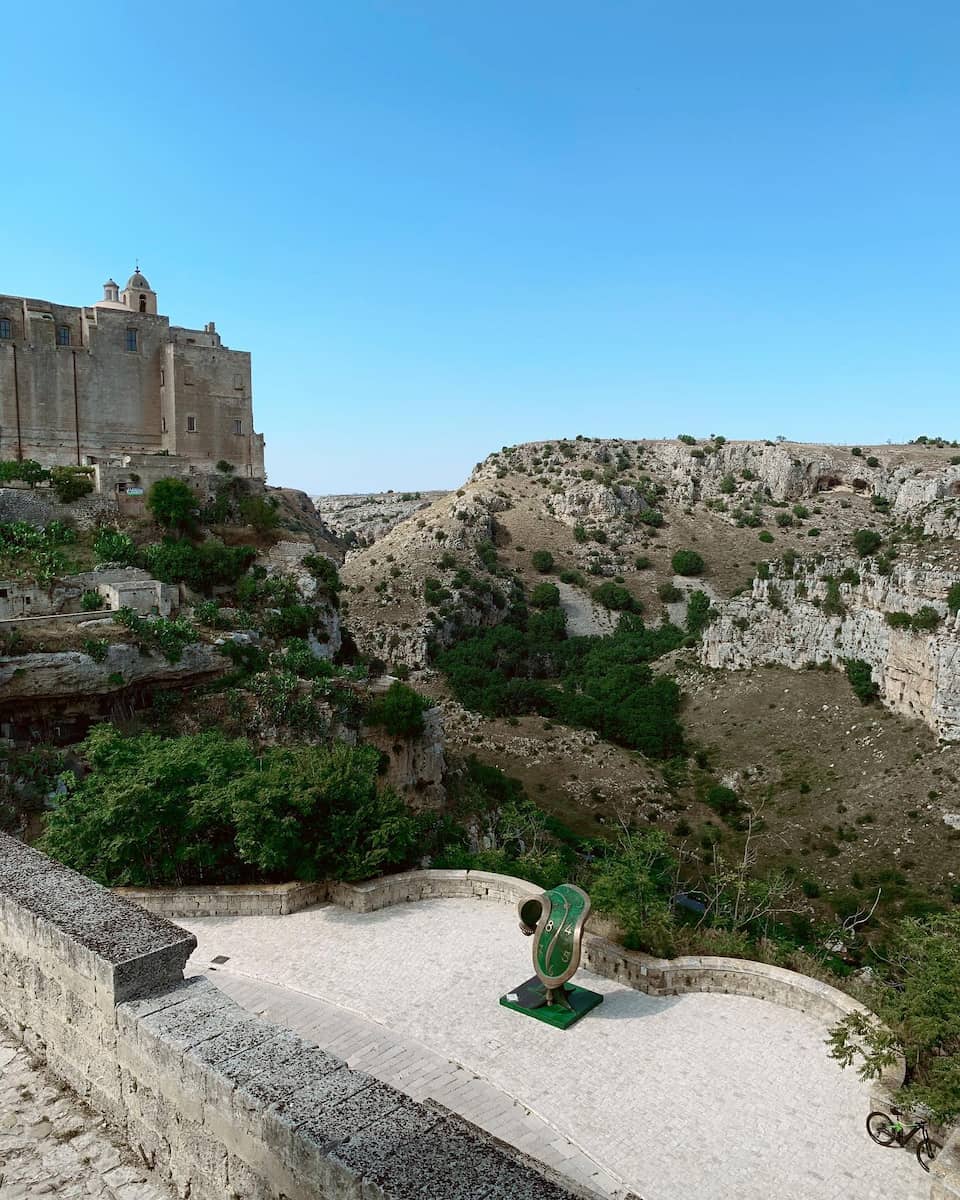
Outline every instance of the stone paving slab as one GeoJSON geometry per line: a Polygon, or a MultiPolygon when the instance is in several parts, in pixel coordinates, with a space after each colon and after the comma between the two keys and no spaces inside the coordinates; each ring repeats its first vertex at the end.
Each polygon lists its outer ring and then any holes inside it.
{"type": "Polygon", "coordinates": [[[99,1117],[84,1107],[70,1091],[56,1081],[0,1029],[0,1200],[31,1200],[46,1197],[52,1200],[174,1200],[174,1191],[156,1179],[99,1117]]]}
{"type": "Polygon", "coordinates": [[[235,974],[222,967],[208,975],[223,991],[254,1013],[290,1029],[346,1061],[351,1069],[363,1071],[417,1100],[434,1100],[550,1167],[563,1173],[602,1197],[622,1197],[625,1191],[622,1181],[595,1162],[577,1146],[524,1108],[517,1100],[455,1062],[451,1062],[419,1042],[324,1001],[287,989],[235,974]]]}
{"type": "MultiPolygon", "coordinates": [[[[512,908],[474,900],[437,900],[357,914],[328,905],[283,917],[213,918],[180,921],[199,938],[190,967],[205,970],[217,954],[229,957],[217,980],[229,989],[240,976],[287,990],[288,996],[252,1001],[270,1006],[274,1020],[317,1024],[311,1038],[321,1037],[332,1006],[374,1026],[364,1032],[330,1025],[328,1036],[366,1055],[363,1068],[376,1075],[378,1056],[410,1039],[517,1103],[512,1115],[493,1104],[484,1127],[510,1141],[532,1131],[516,1124],[516,1110],[525,1110],[575,1148],[645,1200],[925,1200],[930,1182],[910,1154],[875,1147],[864,1131],[870,1089],[827,1057],[824,1024],[797,1011],[752,998],[709,994],[651,998],[584,971],[577,981],[605,995],[604,1003],[570,1030],[559,1031],[498,1006],[498,997],[530,975],[530,943],[519,935],[512,908]],[[322,1020],[310,997],[328,1006],[322,1020]]],[[[383,1060],[397,1064],[389,1081],[403,1090],[430,1087],[430,1077],[402,1054],[383,1060]]],[[[471,1090],[452,1087],[443,1073],[433,1080],[439,1099],[459,1112],[471,1090]]],[[[567,1175],[585,1183],[574,1164],[567,1175]]],[[[546,1140],[535,1152],[545,1161],[546,1140]]]]}

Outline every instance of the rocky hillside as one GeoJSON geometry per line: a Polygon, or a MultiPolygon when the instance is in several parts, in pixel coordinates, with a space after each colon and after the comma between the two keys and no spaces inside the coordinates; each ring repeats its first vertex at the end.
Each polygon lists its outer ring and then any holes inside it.
{"type": "Polygon", "coordinates": [[[800,669],[809,663],[858,659],[869,663],[884,704],[923,720],[943,738],[960,738],[960,643],[954,585],[960,583],[960,453],[946,445],[852,447],[711,440],[634,441],[582,438],[504,448],[479,464],[463,487],[396,525],[371,545],[349,554],[343,571],[351,629],[362,650],[391,664],[420,669],[465,626],[499,621],[516,579],[529,587],[547,576],[559,585],[571,632],[601,632],[612,623],[593,595],[604,579],[622,584],[651,620],[682,620],[688,594],[702,589],[713,604],[701,651],[704,664],[737,669],[768,662],[800,669]],[[701,574],[677,574],[672,559],[679,550],[692,550],[704,560],[701,574]],[[861,555],[853,544],[857,530],[874,531],[879,544],[861,555]],[[554,563],[546,575],[535,566],[536,551],[546,551],[554,563]]]}
{"type": "Polygon", "coordinates": [[[313,500],[316,512],[322,521],[345,546],[366,547],[383,536],[396,525],[448,494],[444,491],[402,492],[389,491],[382,493],[315,496],[313,500]]]}

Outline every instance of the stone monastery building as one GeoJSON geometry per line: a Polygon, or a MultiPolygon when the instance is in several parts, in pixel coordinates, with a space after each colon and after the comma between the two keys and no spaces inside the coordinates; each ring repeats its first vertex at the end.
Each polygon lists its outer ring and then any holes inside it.
{"type": "Polygon", "coordinates": [[[0,460],[35,459],[43,466],[118,464],[122,457],[165,454],[180,460],[191,473],[213,472],[220,459],[231,463],[240,477],[264,479],[263,437],[253,429],[250,353],[224,347],[212,321],[199,331],[171,325],[169,318],[159,314],[157,296],[138,267],[122,291],[111,278],[104,286],[103,299],[88,307],[72,307],[29,298],[0,295],[0,460]]]}

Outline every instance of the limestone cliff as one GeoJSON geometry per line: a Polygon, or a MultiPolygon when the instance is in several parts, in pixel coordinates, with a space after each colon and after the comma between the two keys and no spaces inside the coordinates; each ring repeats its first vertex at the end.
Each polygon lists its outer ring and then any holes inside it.
{"type": "Polygon", "coordinates": [[[790,574],[780,563],[769,565],[769,579],[756,578],[751,593],[721,603],[704,634],[700,658],[706,666],[739,670],[772,662],[797,669],[827,661],[838,666],[850,658],[868,661],[882,702],[893,711],[922,720],[944,740],[960,740],[960,614],[949,614],[945,600],[949,588],[960,580],[960,573],[930,566],[896,565],[887,576],[877,573],[876,564],[843,559],[826,559],[818,563],[798,562],[790,574]],[[923,606],[936,610],[942,618],[935,630],[924,632],[890,627],[886,613],[917,613],[923,606]]]}

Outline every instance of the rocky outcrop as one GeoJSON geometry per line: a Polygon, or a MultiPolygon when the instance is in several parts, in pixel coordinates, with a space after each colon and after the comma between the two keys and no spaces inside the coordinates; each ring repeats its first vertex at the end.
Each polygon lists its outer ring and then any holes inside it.
{"type": "Polygon", "coordinates": [[[403,794],[409,805],[416,809],[433,809],[442,807],[446,800],[444,777],[446,766],[444,750],[444,730],[442,709],[434,707],[424,712],[424,731],[420,736],[394,738],[381,729],[370,726],[363,727],[363,740],[377,747],[385,756],[388,764],[385,777],[387,783],[403,794]]]}
{"type": "Polygon", "coordinates": [[[230,662],[212,646],[200,643],[184,646],[179,662],[171,663],[158,655],[145,655],[134,645],[115,643],[105,647],[104,659],[99,662],[83,652],[35,653],[14,657],[0,658],[0,708],[10,710],[35,701],[67,701],[117,693],[133,685],[171,685],[200,682],[223,673],[230,668],[230,662]]]}
{"type": "Polygon", "coordinates": [[[755,579],[751,595],[734,598],[718,606],[701,644],[701,662],[710,667],[744,669],[772,662],[796,669],[825,662],[838,666],[851,658],[869,662],[881,701],[893,711],[922,720],[945,740],[960,740],[960,615],[948,613],[945,597],[950,586],[960,580],[960,574],[930,567],[898,566],[888,575],[879,575],[872,564],[830,558],[803,572],[801,563],[791,577],[777,564],[769,564],[769,579],[755,579]],[[926,632],[892,628],[884,615],[891,612],[916,614],[923,606],[935,609],[942,618],[935,630],[926,632]]]}
{"type": "MultiPolygon", "coordinates": [[[[292,578],[306,601],[315,605],[322,614],[320,626],[308,636],[308,641],[316,657],[332,660],[340,651],[342,643],[342,629],[337,607],[321,589],[315,576],[303,563],[303,559],[319,554],[312,542],[285,540],[276,543],[259,560],[269,574],[285,575],[292,578]]],[[[324,555],[334,561],[333,555],[324,555]]]]}

